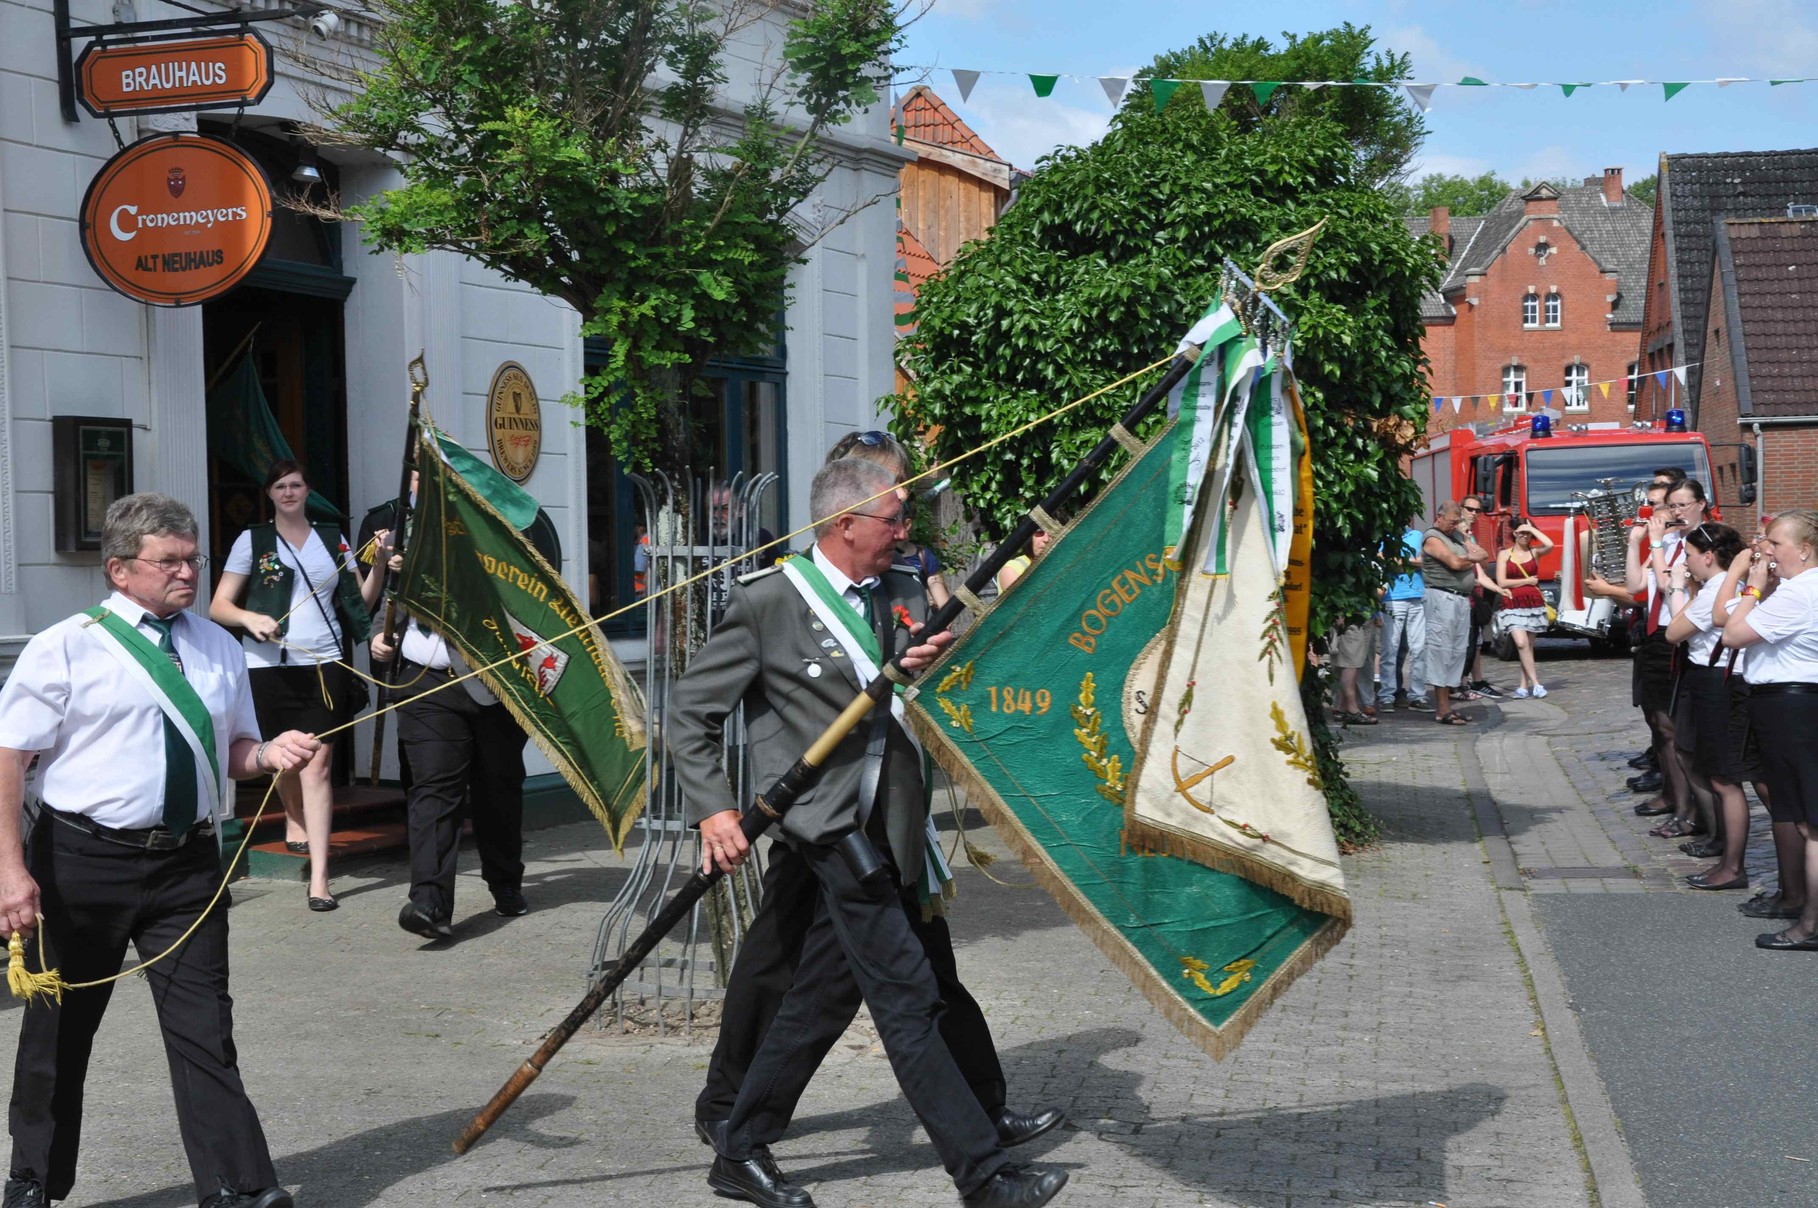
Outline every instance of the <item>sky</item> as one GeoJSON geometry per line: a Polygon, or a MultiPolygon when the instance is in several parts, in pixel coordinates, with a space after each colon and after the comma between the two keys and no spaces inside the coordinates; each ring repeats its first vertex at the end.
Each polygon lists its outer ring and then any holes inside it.
{"type": "Polygon", "coordinates": [[[911,27],[896,66],[899,88],[927,82],[1003,157],[1026,169],[1058,146],[1090,143],[1103,134],[1112,109],[1096,77],[1133,75],[1156,56],[1214,31],[1269,37],[1327,29],[1348,22],[1371,27],[1379,47],[1410,53],[1416,82],[1454,82],[1467,75],[1498,83],[1813,77],[1815,82],[1771,88],[1765,83],[1693,86],[1666,103],[1659,85],[1581,89],[1568,98],[1557,88],[1440,88],[1427,115],[1429,134],[1413,165],[1413,176],[1433,171],[1473,175],[1492,169],[1507,179],[1592,176],[1622,166],[1626,184],[1655,173],[1660,153],[1818,147],[1818,1],[1796,0],[1286,0],[1266,5],[1200,5],[1160,0],[932,0],[932,8],[911,27]],[[985,71],[967,103],[961,104],[951,68],[985,71]],[[1039,99],[1023,72],[1063,75],[1051,98],[1039,99]]]}

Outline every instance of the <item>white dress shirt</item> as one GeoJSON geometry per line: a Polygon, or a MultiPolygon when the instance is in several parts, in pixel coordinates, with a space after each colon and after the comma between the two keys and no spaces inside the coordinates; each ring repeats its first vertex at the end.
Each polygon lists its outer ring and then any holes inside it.
{"type": "MultiPolygon", "coordinates": [[[[248,667],[261,669],[287,665],[308,666],[336,661],[341,655],[342,634],[336,611],[341,565],[355,565],[352,552],[334,553],[328,550],[312,527],[300,552],[278,533],[274,556],[292,572],[292,593],[282,641],[258,642],[247,636],[244,642],[248,667]],[[311,582],[319,605],[311,600],[311,582]]],[[[237,536],[223,567],[225,572],[254,577],[250,529],[237,536]]],[[[345,534],[340,536],[341,550],[348,551],[345,534]]]]}
{"type": "MultiPolygon", "coordinates": [[[[1713,623],[1713,608],[1725,577],[1720,573],[1706,580],[1688,603],[1683,615],[1687,622],[1696,627],[1696,631],[1687,641],[1687,652],[1690,666],[1707,666],[1722,636],[1713,623]]],[[[1736,668],[1740,671],[1740,660],[1736,668]]]]}
{"type": "Polygon", "coordinates": [[[875,591],[881,583],[880,576],[870,576],[858,582],[853,581],[826,558],[817,543],[811,548],[811,557],[816,567],[820,569],[833,589],[862,616],[866,616],[866,605],[859,589],[875,591]]]}
{"type": "Polygon", "coordinates": [[[1770,596],[1756,604],[1743,619],[1764,641],[1749,647],[1748,679],[1751,684],[1788,683],[1818,683],[1818,567],[1781,581],[1770,596]]]}
{"type": "MultiPolygon", "coordinates": [[[[163,712],[156,699],[103,645],[117,640],[79,614],[42,631],[27,643],[0,693],[0,748],[38,753],[38,792],[48,806],[115,828],[147,828],[162,822],[165,776],[163,712]]],[[[203,818],[218,800],[230,811],[232,800],[227,774],[231,744],[242,738],[260,739],[243,652],[227,630],[192,613],[180,612],[171,631],[187,679],[211,714],[221,779],[218,795],[199,782],[197,816],[203,818]]],[[[103,606],[140,630],[156,646],[159,632],[141,623],[145,610],[116,592],[103,606]]]]}

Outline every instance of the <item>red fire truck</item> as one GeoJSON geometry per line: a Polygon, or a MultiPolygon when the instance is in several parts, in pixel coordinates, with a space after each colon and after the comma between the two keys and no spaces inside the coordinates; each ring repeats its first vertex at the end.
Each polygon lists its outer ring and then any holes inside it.
{"type": "Polygon", "coordinates": [[[1711,489],[1711,455],[1703,434],[1686,430],[1676,413],[1668,427],[1626,426],[1612,423],[1554,426],[1548,416],[1536,416],[1483,435],[1462,427],[1441,434],[1411,460],[1410,473],[1421,489],[1429,520],[1439,504],[1477,494],[1487,509],[1477,520],[1474,536],[1492,554],[1511,545],[1510,533],[1518,518],[1528,519],[1555,543],[1540,561],[1543,597],[1559,613],[1553,635],[1597,639],[1617,637],[1609,602],[1585,599],[1576,537],[1587,529],[1586,496],[1594,492],[1629,492],[1651,480],[1655,470],[1673,465],[1711,489]]]}

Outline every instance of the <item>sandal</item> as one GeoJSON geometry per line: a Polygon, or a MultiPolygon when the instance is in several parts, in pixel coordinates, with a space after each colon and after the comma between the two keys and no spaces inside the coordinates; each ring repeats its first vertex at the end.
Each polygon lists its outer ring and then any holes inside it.
{"type": "Polygon", "coordinates": [[[1378,719],[1359,712],[1334,711],[1333,718],[1342,725],[1350,725],[1373,726],[1378,724],[1378,719]]]}
{"type": "Polygon", "coordinates": [[[291,841],[287,840],[285,843],[286,850],[291,854],[302,855],[307,855],[309,851],[307,841],[291,841]]]}
{"type": "Polygon", "coordinates": [[[1701,827],[1695,822],[1683,822],[1676,817],[1650,829],[1648,833],[1652,836],[1669,839],[1690,837],[1704,833],[1701,827]]]}
{"type": "Polygon", "coordinates": [[[1434,720],[1439,724],[1453,726],[1465,726],[1470,724],[1470,720],[1457,712],[1449,712],[1435,716],[1434,720]]]}

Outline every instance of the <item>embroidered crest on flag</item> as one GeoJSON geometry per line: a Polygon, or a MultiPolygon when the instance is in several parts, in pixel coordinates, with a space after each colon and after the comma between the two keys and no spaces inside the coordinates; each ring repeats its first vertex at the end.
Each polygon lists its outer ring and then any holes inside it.
{"type": "Polygon", "coordinates": [[[545,698],[551,695],[569,663],[570,655],[544,642],[541,637],[510,613],[506,612],[506,617],[522,654],[535,681],[538,690],[545,698]]]}

